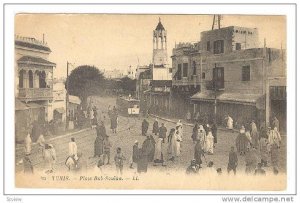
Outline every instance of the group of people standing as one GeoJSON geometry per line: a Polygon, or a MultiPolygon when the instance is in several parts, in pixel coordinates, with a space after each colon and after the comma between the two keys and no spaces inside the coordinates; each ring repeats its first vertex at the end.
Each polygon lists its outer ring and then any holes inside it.
{"type": "MultiPolygon", "coordinates": [[[[163,152],[164,145],[167,141],[167,145],[168,159],[174,162],[176,158],[180,156],[181,148],[181,143],[183,140],[183,125],[181,121],[179,120],[176,124],[175,128],[171,128],[167,137],[167,134],[168,130],[162,122],[160,128],[159,126],[158,119],[155,119],[154,124],[153,122],[152,133],[152,134],[154,134],[149,136],[153,138],[154,141],[153,135],[158,136],[155,147],[155,157],[154,162],[155,164],[160,163],[164,163],[164,161],[165,157],[164,157],[162,152],[163,152]]],[[[148,121],[145,118],[142,123],[142,135],[146,137],[149,125],[148,121]]]]}
{"type": "Polygon", "coordinates": [[[260,129],[260,132],[258,132],[256,125],[254,121],[250,122],[250,127],[246,128],[242,126],[236,139],[236,144],[237,152],[241,155],[245,155],[246,169],[246,173],[252,173],[259,164],[259,168],[267,167],[269,162],[270,162],[273,168],[274,173],[278,173],[279,150],[281,143],[281,136],[277,128],[279,125],[273,125],[266,130],[263,128],[260,129]]]}

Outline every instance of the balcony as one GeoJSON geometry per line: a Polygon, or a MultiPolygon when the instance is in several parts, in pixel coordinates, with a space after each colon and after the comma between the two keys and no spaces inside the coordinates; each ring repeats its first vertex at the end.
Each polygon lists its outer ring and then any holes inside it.
{"type": "Polygon", "coordinates": [[[19,88],[19,92],[18,97],[19,99],[27,102],[28,101],[46,100],[49,100],[53,98],[53,92],[52,88],[19,88]]]}

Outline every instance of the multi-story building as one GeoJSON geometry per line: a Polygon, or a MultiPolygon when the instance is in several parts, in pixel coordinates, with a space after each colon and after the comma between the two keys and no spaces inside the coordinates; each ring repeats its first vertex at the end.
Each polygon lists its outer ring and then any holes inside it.
{"type": "Polygon", "coordinates": [[[176,44],[174,49],[173,49],[171,58],[172,58],[173,75],[172,82],[172,111],[176,117],[183,117],[188,111],[193,112],[193,106],[190,102],[190,97],[199,91],[200,91],[201,75],[200,69],[201,63],[201,57],[200,52],[201,46],[200,41],[196,43],[182,43],[176,44]]]}
{"type": "Polygon", "coordinates": [[[22,140],[30,129],[33,122],[38,122],[42,123],[48,120],[48,107],[50,102],[53,98],[53,88],[52,84],[53,78],[53,68],[56,64],[48,60],[48,57],[51,52],[50,48],[44,41],[40,41],[33,38],[15,36],[15,95],[16,105],[15,109],[16,117],[15,115],[16,132],[15,132],[17,140],[22,140]]]}
{"type": "Polygon", "coordinates": [[[224,121],[225,115],[229,114],[234,120],[239,125],[255,120],[260,124],[265,123],[269,125],[270,121],[270,117],[276,116],[280,121],[283,130],[285,129],[286,121],[286,69],[285,50],[262,47],[264,48],[259,48],[257,29],[246,28],[234,26],[214,30],[206,31],[201,33],[201,53],[200,57],[201,63],[200,67],[201,71],[200,92],[190,97],[194,105],[194,112],[200,111],[200,115],[210,115],[210,121],[215,117],[220,124],[224,121]]]}

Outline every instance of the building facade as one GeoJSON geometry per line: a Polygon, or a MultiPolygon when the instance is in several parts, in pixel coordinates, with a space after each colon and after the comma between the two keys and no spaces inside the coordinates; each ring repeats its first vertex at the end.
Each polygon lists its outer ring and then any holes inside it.
{"type": "Polygon", "coordinates": [[[136,97],[139,101],[140,99],[140,108],[142,112],[146,112],[148,108],[147,105],[147,97],[148,93],[147,93],[150,89],[150,84],[152,80],[152,64],[148,66],[147,65],[143,66],[139,66],[137,67],[136,78],[136,97]]]}
{"type": "Polygon", "coordinates": [[[40,41],[33,38],[15,36],[15,97],[16,103],[15,112],[16,140],[22,140],[27,133],[30,132],[31,127],[34,122],[44,123],[49,121],[48,110],[49,104],[53,98],[53,68],[57,65],[54,63],[49,61],[48,58],[51,51],[48,45],[44,41],[40,41]]]}
{"type": "Polygon", "coordinates": [[[172,52],[172,67],[173,71],[172,84],[172,111],[175,116],[183,118],[188,112],[193,113],[193,106],[190,101],[190,97],[199,91],[200,91],[201,81],[201,59],[200,50],[201,46],[200,42],[196,43],[182,43],[176,44],[172,52]]]}
{"type": "Polygon", "coordinates": [[[202,81],[200,87],[201,91],[191,97],[191,100],[194,105],[194,112],[199,112],[204,117],[208,117],[212,122],[215,118],[219,124],[223,123],[226,115],[230,115],[237,126],[244,125],[254,119],[260,125],[269,124],[272,117],[276,116],[280,121],[284,130],[286,123],[286,80],[286,68],[285,51],[266,47],[260,48],[258,41],[258,31],[255,29],[232,26],[215,30],[207,31],[201,33],[201,77],[202,81]]]}

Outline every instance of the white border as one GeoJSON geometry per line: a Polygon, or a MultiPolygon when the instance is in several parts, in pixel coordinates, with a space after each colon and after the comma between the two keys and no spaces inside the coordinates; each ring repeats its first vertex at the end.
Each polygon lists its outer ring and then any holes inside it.
{"type": "Polygon", "coordinates": [[[6,146],[5,157],[6,161],[4,165],[6,174],[5,181],[5,192],[12,194],[108,194],[173,194],[222,194],[226,194],[230,193],[235,194],[279,194],[288,194],[295,193],[295,137],[295,122],[294,118],[295,104],[295,40],[295,9],[293,5],[146,5],[55,5],[6,5],[5,14],[5,76],[5,132],[5,148],[6,146]],[[288,132],[287,152],[288,156],[287,163],[288,183],[287,190],[278,192],[228,191],[194,191],[184,190],[180,191],[176,190],[120,190],[76,190],[54,189],[18,189],[14,187],[14,170],[12,170],[14,165],[14,134],[14,102],[14,24],[14,15],[19,12],[36,13],[155,13],[178,14],[249,14],[272,15],[287,15],[287,60],[288,78],[287,82],[288,102],[287,116],[288,132]]]}

